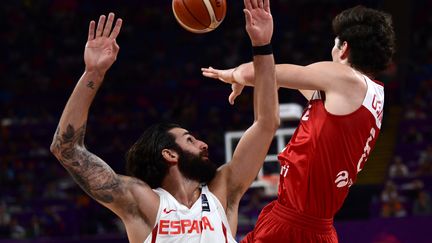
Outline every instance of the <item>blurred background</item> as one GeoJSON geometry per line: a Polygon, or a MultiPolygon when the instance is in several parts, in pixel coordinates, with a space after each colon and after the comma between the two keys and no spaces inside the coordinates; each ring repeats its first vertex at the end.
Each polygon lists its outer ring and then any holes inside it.
{"type": "MultiPolygon", "coordinates": [[[[86,1],[80,0],[3,0],[0,10],[0,75],[0,242],[128,242],[123,227],[115,215],[92,200],[78,187],[60,164],[48,151],[59,119],[68,98],[84,69],[83,52],[87,36],[88,22],[112,11],[124,20],[123,30],[117,40],[121,48],[118,59],[109,72],[91,108],[86,135],[86,144],[89,150],[100,156],[118,173],[124,173],[124,154],[149,124],[160,121],[177,122],[208,143],[211,159],[220,165],[225,162],[224,134],[229,131],[244,131],[253,121],[251,89],[247,87],[234,106],[228,105],[229,86],[201,76],[200,67],[230,68],[251,60],[250,42],[244,29],[243,1],[228,1],[228,10],[224,22],[213,32],[200,35],[189,33],[179,26],[172,14],[171,1],[163,0],[152,1],[136,0],[121,1],[107,0],[86,1]]],[[[333,0],[272,0],[271,5],[275,23],[273,42],[276,62],[306,65],[317,61],[330,60],[334,38],[331,28],[331,19],[343,9],[360,4],[389,12],[393,15],[398,44],[398,49],[394,62],[379,78],[386,86],[386,101],[382,132],[375,149],[340,211],[334,219],[340,242],[432,242],[428,233],[432,224],[432,114],[432,0],[379,0],[375,1],[333,0]]],[[[261,208],[276,197],[263,187],[257,186],[249,190],[241,202],[237,238],[241,239],[253,226],[261,208]]],[[[304,108],[306,101],[297,91],[280,90],[280,103],[295,103],[304,108]]],[[[290,121],[282,127],[295,127],[298,121],[290,121]]],[[[274,168],[273,175],[277,177],[279,168],[274,168]]],[[[273,145],[271,153],[278,153],[273,145]]]]}

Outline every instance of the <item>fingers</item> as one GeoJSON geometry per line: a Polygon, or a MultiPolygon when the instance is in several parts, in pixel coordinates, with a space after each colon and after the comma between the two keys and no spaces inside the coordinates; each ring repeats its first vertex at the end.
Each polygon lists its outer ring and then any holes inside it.
{"type": "Polygon", "coordinates": [[[105,15],[101,15],[99,18],[98,23],[96,29],[96,34],[94,34],[95,22],[93,21],[90,22],[88,38],[88,40],[92,40],[96,38],[101,36],[106,37],[113,39],[117,38],[120,32],[122,24],[122,19],[118,18],[116,21],[114,28],[112,28],[115,17],[115,13],[109,13],[108,18],[108,20],[105,15]],[[105,22],[106,18],[107,20],[105,24],[105,22]]]}
{"type": "Polygon", "coordinates": [[[203,76],[216,79],[219,79],[219,70],[217,70],[211,67],[207,68],[201,68],[201,69],[203,76]]]}
{"type": "Polygon", "coordinates": [[[203,76],[210,78],[217,79],[218,79],[218,75],[215,73],[207,71],[204,71],[202,72],[203,76]]]}
{"type": "Polygon", "coordinates": [[[95,37],[95,21],[92,20],[89,25],[88,37],[88,41],[93,40],[95,37]]]}
{"type": "Polygon", "coordinates": [[[112,31],[109,37],[109,38],[114,39],[116,39],[120,32],[122,24],[122,19],[118,18],[120,19],[117,19],[116,23],[113,30],[112,31]]]}
{"type": "Polygon", "coordinates": [[[260,0],[250,0],[252,5],[253,10],[254,9],[258,7],[259,6],[258,3],[260,0]]]}
{"type": "Polygon", "coordinates": [[[266,12],[270,13],[270,0],[264,0],[264,6],[263,7],[266,12]]]}
{"type": "Polygon", "coordinates": [[[251,12],[247,9],[242,10],[244,11],[245,15],[246,22],[246,26],[251,26],[253,24],[252,21],[252,16],[251,12]]]}
{"type": "Polygon", "coordinates": [[[269,0],[244,0],[244,4],[246,9],[250,10],[258,8],[265,9],[267,11],[268,8],[269,10],[269,0]]]}
{"type": "Polygon", "coordinates": [[[251,3],[252,0],[244,0],[245,9],[250,10],[254,9],[253,8],[252,5],[252,1],[251,3]]]}
{"type": "Polygon", "coordinates": [[[102,36],[108,37],[111,31],[112,26],[114,21],[114,13],[109,13],[108,18],[103,31],[102,36]]]}
{"type": "Polygon", "coordinates": [[[98,37],[102,35],[103,29],[105,22],[106,17],[105,15],[101,15],[98,22],[97,26],[96,33],[95,37],[98,37]]]}

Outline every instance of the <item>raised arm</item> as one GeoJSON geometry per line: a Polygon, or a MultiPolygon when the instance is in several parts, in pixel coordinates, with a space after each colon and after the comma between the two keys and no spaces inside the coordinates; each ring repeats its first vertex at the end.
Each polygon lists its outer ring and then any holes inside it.
{"type": "Polygon", "coordinates": [[[134,199],[132,191],[135,187],[139,190],[152,190],[147,186],[138,180],[123,176],[118,175],[101,159],[87,150],[84,144],[84,140],[89,109],[97,91],[102,84],[105,73],[109,69],[116,59],[119,49],[116,40],[121,28],[122,20],[118,18],[113,28],[114,18],[114,14],[110,13],[108,19],[103,14],[99,19],[96,30],[95,31],[96,24],[93,20],[90,23],[88,37],[84,53],[85,71],[78,82],[65,107],[51,145],[51,151],[84,191],[96,200],[113,211],[121,217],[126,216],[125,208],[129,208],[129,212],[133,210],[134,199]]]}
{"type": "MultiPolygon", "coordinates": [[[[342,115],[348,114],[356,110],[362,104],[367,87],[363,76],[348,65],[336,62],[318,62],[307,66],[302,66],[290,64],[282,64],[276,65],[276,76],[278,87],[282,87],[292,89],[298,89],[309,101],[312,97],[313,93],[317,90],[326,92],[326,108],[331,114],[342,115]]],[[[240,95],[245,85],[252,86],[256,85],[254,77],[255,73],[253,63],[245,63],[233,69],[221,70],[210,68],[203,69],[203,75],[217,79],[232,85],[232,92],[229,97],[230,103],[233,103],[236,97],[240,95]]]]}
{"type": "MultiPolygon", "coordinates": [[[[315,90],[319,90],[327,92],[336,92],[340,94],[349,96],[351,94],[346,90],[353,90],[354,87],[359,85],[358,80],[353,73],[351,68],[340,63],[332,62],[318,62],[307,66],[303,66],[291,64],[278,64],[275,68],[278,87],[280,87],[298,90],[309,100],[315,90]]],[[[242,64],[235,68],[227,69],[202,68],[202,74],[207,77],[218,79],[224,82],[232,85],[233,91],[229,97],[230,104],[233,104],[236,97],[241,94],[244,86],[255,86],[255,81],[254,77],[255,73],[253,62],[242,64]]]]}
{"type": "MultiPolygon", "coordinates": [[[[308,100],[312,97],[312,95],[315,90],[322,90],[327,88],[322,75],[315,75],[315,77],[319,79],[314,79],[313,67],[321,64],[317,63],[307,67],[289,64],[279,64],[275,66],[277,83],[278,87],[281,87],[299,90],[308,100]]],[[[241,94],[244,86],[255,86],[255,81],[254,77],[255,73],[253,62],[251,62],[242,64],[235,68],[228,69],[202,68],[203,75],[207,77],[215,78],[232,85],[232,92],[229,97],[230,104],[233,104],[236,97],[241,94]]]]}
{"type": "MultiPolygon", "coordinates": [[[[268,52],[265,54],[255,54],[253,60],[253,64],[256,71],[255,79],[254,98],[254,102],[255,120],[251,127],[247,130],[240,140],[234,152],[232,160],[221,168],[221,172],[226,173],[228,208],[231,201],[235,205],[254,180],[262,166],[275,133],[279,125],[279,117],[277,87],[276,83],[273,54],[268,52]]],[[[246,29],[250,37],[253,46],[264,46],[270,43],[273,30],[273,20],[270,11],[269,0],[260,1],[246,0],[245,1],[246,29]]]]}

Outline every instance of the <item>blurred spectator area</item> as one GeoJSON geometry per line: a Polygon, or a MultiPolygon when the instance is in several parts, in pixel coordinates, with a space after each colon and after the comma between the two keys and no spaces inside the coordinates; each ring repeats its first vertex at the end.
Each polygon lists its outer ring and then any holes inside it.
{"type": "MultiPolygon", "coordinates": [[[[84,68],[83,50],[87,36],[88,21],[112,10],[125,21],[122,31],[117,40],[121,48],[118,60],[109,71],[90,111],[86,137],[86,147],[102,158],[119,173],[124,173],[124,153],[147,126],[158,121],[178,122],[209,144],[210,156],[214,162],[221,164],[225,161],[224,132],[245,130],[253,121],[252,102],[252,88],[246,88],[233,107],[227,101],[231,87],[201,76],[200,67],[228,68],[251,60],[250,42],[245,32],[241,1],[228,1],[228,12],[224,21],[215,31],[202,35],[188,33],[179,26],[172,15],[170,1],[144,1],[130,0],[121,2],[110,0],[85,1],[73,0],[20,0],[3,2],[0,11],[3,26],[0,36],[2,57],[0,66],[0,239],[26,239],[32,241],[73,242],[72,239],[95,242],[126,242],[122,224],[112,213],[92,200],[78,187],[60,164],[49,152],[49,147],[64,106],[84,68]]],[[[400,51],[394,63],[378,78],[386,83],[386,107],[384,121],[390,107],[398,107],[402,112],[394,134],[394,149],[388,162],[388,173],[380,184],[354,185],[343,207],[335,219],[342,242],[356,242],[351,238],[346,238],[358,220],[370,220],[371,224],[380,225],[382,220],[403,219],[409,220],[415,217],[430,218],[432,127],[430,111],[432,104],[432,33],[431,0],[408,1],[336,0],[299,1],[273,0],[271,4],[275,23],[273,42],[276,61],[304,65],[329,59],[334,37],[331,31],[331,18],[341,10],[359,3],[370,7],[383,8],[396,14],[395,26],[400,38],[400,51]]],[[[238,239],[251,229],[261,208],[274,198],[259,186],[247,192],[242,201],[239,212],[238,239]]],[[[306,105],[303,97],[295,91],[279,90],[280,102],[306,105]]],[[[371,232],[367,237],[392,237],[379,231],[371,232]]],[[[272,171],[279,171],[276,164],[272,171]]]]}

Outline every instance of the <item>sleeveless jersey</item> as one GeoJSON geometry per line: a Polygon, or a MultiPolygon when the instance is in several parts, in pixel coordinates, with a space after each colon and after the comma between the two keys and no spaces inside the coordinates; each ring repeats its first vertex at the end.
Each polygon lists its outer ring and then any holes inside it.
{"type": "Polygon", "coordinates": [[[361,171],[376,142],[380,130],[383,113],[384,97],[384,88],[382,83],[371,81],[368,77],[363,76],[367,86],[367,91],[361,107],[347,115],[334,115],[326,111],[321,93],[316,91],[304,112],[299,125],[287,146],[278,156],[281,167],[278,195],[278,201],[287,207],[308,215],[320,218],[332,218],[342,205],[348,193],[350,186],[356,181],[357,173],[361,171]]]}
{"type": "Polygon", "coordinates": [[[189,208],[181,204],[168,192],[162,188],[158,188],[154,190],[160,197],[160,203],[156,223],[152,231],[143,243],[157,243],[161,242],[166,243],[182,242],[199,243],[229,243],[236,242],[231,233],[224,209],[215,195],[209,191],[208,186],[203,186],[201,192],[200,198],[189,208]]]}

